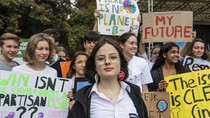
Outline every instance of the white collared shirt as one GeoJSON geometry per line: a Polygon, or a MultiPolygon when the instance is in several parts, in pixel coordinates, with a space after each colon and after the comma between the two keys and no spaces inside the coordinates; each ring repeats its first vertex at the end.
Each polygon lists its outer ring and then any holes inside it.
{"type": "Polygon", "coordinates": [[[90,93],[91,97],[90,112],[90,118],[136,118],[134,117],[138,118],[137,111],[132,100],[128,94],[129,91],[130,93],[130,86],[125,83],[121,81],[120,83],[121,85],[121,90],[117,100],[115,104],[112,103],[103,93],[98,91],[97,87],[97,83],[94,84],[92,89],[90,93]]]}

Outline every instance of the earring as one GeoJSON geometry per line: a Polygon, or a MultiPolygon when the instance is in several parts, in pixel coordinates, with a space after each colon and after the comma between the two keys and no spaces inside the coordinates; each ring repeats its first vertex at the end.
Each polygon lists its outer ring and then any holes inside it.
{"type": "Polygon", "coordinates": [[[125,73],[122,71],[120,71],[118,75],[118,79],[121,80],[123,80],[124,76],[125,78],[125,73]]]}

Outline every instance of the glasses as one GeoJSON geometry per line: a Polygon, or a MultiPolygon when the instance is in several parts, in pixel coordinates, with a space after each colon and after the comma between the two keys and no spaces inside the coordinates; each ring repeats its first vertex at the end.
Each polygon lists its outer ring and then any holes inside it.
{"type": "Polygon", "coordinates": [[[96,62],[100,65],[102,65],[106,63],[114,63],[120,60],[119,57],[120,56],[116,54],[112,54],[114,55],[111,55],[107,58],[106,56],[102,55],[97,56],[95,60],[96,60],[96,62]]]}

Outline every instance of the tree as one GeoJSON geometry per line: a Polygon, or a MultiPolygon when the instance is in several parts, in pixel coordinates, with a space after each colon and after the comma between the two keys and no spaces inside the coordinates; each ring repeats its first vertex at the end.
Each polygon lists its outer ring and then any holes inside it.
{"type": "Polygon", "coordinates": [[[84,37],[84,33],[88,30],[92,30],[94,23],[94,18],[93,13],[96,5],[94,1],[90,0],[84,1],[86,0],[77,0],[75,6],[68,0],[0,0],[0,34],[7,32],[16,33],[21,37],[28,38],[32,35],[36,33],[41,32],[47,28],[54,28],[58,29],[61,34],[61,38],[60,42],[68,49],[67,51],[71,54],[78,50],[82,50],[82,46],[81,43],[84,37]]]}
{"type": "MultiPolygon", "coordinates": [[[[93,13],[96,8],[95,3],[93,2],[89,3],[87,3],[85,7],[77,7],[72,10],[70,17],[69,23],[71,27],[71,28],[68,34],[68,42],[71,47],[70,48],[71,52],[74,52],[82,49],[83,45],[82,44],[82,40],[83,42],[85,32],[89,30],[92,30],[95,22],[93,13]],[[80,44],[82,45],[77,45],[80,44]]],[[[76,6],[78,6],[77,3],[76,6]]]]}

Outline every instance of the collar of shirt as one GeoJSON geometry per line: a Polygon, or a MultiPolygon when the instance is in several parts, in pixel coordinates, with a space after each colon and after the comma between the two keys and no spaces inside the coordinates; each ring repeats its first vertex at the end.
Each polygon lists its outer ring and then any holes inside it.
{"type": "MultiPolygon", "coordinates": [[[[97,87],[98,83],[98,79],[99,79],[97,75],[95,75],[95,81],[96,81],[93,86],[88,97],[90,97],[93,92],[97,93],[98,94],[99,93],[97,87]]],[[[131,89],[129,85],[122,81],[119,81],[121,86],[121,90],[127,90],[129,93],[131,90],[131,89]]]]}

